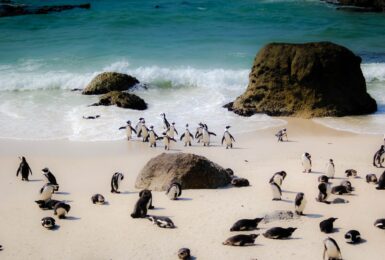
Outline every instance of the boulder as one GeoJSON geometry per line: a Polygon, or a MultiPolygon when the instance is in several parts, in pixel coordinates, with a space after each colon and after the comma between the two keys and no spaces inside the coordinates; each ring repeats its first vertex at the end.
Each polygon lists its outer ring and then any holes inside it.
{"type": "Polygon", "coordinates": [[[323,0],[327,3],[340,6],[337,10],[343,10],[361,12],[384,12],[385,10],[385,0],[323,0]]]}
{"type": "Polygon", "coordinates": [[[245,92],[234,101],[224,106],[242,116],[250,116],[256,113],[265,113],[271,116],[293,116],[306,118],[332,116],[362,115],[372,113],[377,110],[376,101],[367,93],[365,80],[360,67],[361,59],[345,47],[328,42],[319,42],[315,43],[296,44],[276,43],[271,43],[262,48],[256,56],[249,77],[249,84],[245,92]]]}
{"type": "Polygon", "coordinates": [[[112,91],[108,93],[103,95],[99,98],[99,102],[92,105],[102,105],[104,106],[115,105],[122,108],[134,109],[139,110],[143,110],[147,109],[147,105],[145,101],[141,98],[134,94],[123,92],[116,91],[112,91]]]}
{"type": "Polygon", "coordinates": [[[6,1],[4,0],[0,2],[0,17],[15,16],[23,15],[40,14],[46,14],[54,12],[58,12],[75,9],[76,8],[84,9],[88,9],[92,8],[90,3],[74,5],[60,5],[38,6],[30,6],[30,5],[14,3],[13,1],[6,1]]]}
{"type": "Polygon", "coordinates": [[[139,189],[148,189],[158,191],[165,191],[171,183],[175,181],[181,184],[182,189],[213,189],[227,185],[231,182],[231,178],[225,169],[204,157],[193,154],[185,153],[162,153],[162,154],[150,160],[141,171],[136,180],[135,187],[139,189]]]}
{"type": "Polygon", "coordinates": [[[140,82],[136,78],[129,75],[120,73],[112,72],[105,72],[96,76],[86,87],[81,94],[90,95],[104,94],[113,91],[124,91],[128,90],[140,82]]]}

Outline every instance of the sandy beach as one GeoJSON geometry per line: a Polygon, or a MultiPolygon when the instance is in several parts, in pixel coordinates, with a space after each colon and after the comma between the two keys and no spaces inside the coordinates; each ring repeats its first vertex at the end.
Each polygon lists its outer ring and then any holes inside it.
{"type": "Polygon", "coordinates": [[[339,219],[335,222],[336,232],[330,234],[339,244],[344,259],[383,259],[382,249],[385,242],[384,232],[372,226],[376,219],[385,217],[385,209],[382,205],[383,191],[377,191],[374,186],[366,183],[364,178],[367,173],[381,174],[383,170],[372,166],[372,156],[382,142],[382,135],[360,135],[328,129],[309,120],[282,118],[287,121],[289,142],[277,143],[275,136],[276,127],[237,136],[234,150],[227,150],[219,145],[220,137],[215,138],[212,146],[208,148],[196,144],[186,149],[179,141],[170,152],[183,152],[203,155],[224,167],[232,168],[237,176],[247,178],[252,186],[241,188],[228,187],[212,190],[184,190],[180,200],[170,201],[163,192],[153,192],[153,203],[155,207],[149,214],[171,217],[177,229],[162,229],[153,225],[147,219],[134,219],[130,217],[139,192],[134,186],[137,175],[149,159],[163,152],[162,146],[154,149],[139,141],[93,142],[47,141],[26,141],[0,140],[0,192],[1,200],[0,243],[4,249],[0,254],[2,259],[177,259],[176,251],[182,247],[188,247],[197,259],[321,259],[323,250],[322,240],[328,236],[319,230],[319,222],[331,216],[339,219]],[[304,192],[308,202],[304,216],[294,220],[259,224],[260,229],[250,233],[262,234],[269,226],[298,227],[290,240],[269,240],[261,236],[256,239],[256,245],[248,247],[233,247],[221,245],[228,237],[243,232],[229,232],[231,225],[239,219],[260,217],[275,210],[294,210],[293,200],[298,192],[304,192]],[[326,205],[315,201],[317,193],[317,178],[324,169],[328,158],[333,158],[336,165],[336,178],[331,182],[338,185],[344,177],[344,171],[349,168],[357,169],[360,178],[350,180],[356,189],[352,195],[343,196],[350,203],[326,205]],[[40,223],[40,219],[46,216],[53,216],[53,211],[42,211],[34,202],[38,197],[38,192],[45,182],[41,173],[43,167],[49,167],[56,176],[61,189],[53,198],[67,201],[72,206],[68,219],[57,220],[58,229],[53,231],[45,230],[40,223]],[[283,184],[283,201],[272,201],[268,181],[272,174],[283,169],[289,174],[283,184]],[[23,182],[15,175],[20,155],[25,155],[34,173],[29,182],[23,182]],[[115,171],[121,171],[125,175],[120,194],[110,194],[110,178],[115,171]],[[305,150],[312,155],[314,172],[307,174],[301,172],[300,156],[305,150]],[[345,242],[344,235],[350,229],[360,230],[364,242],[358,245],[350,245],[345,242]],[[96,193],[104,194],[109,205],[93,205],[89,198],[96,193]]]}

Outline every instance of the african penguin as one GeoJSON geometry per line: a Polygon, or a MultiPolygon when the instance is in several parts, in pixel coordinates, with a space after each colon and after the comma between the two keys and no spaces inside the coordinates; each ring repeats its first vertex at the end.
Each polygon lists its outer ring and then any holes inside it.
{"type": "Polygon", "coordinates": [[[328,183],[329,182],[329,178],[325,175],[322,175],[318,177],[318,181],[321,183],[328,183]]]}
{"type": "Polygon", "coordinates": [[[210,144],[210,136],[212,135],[216,136],[216,134],[212,132],[209,131],[207,126],[205,123],[203,126],[202,133],[197,135],[198,140],[201,135],[202,137],[202,141],[204,146],[209,146],[210,144]]]}
{"type": "Polygon", "coordinates": [[[226,145],[226,149],[231,148],[233,148],[233,142],[235,142],[235,141],[234,137],[230,134],[229,129],[232,126],[226,126],[225,131],[221,140],[222,146],[225,141],[226,145]]]}
{"type": "Polygon", "coordinates": [[[189,126],[190,125],[186,124],[186,128],[184,133],[180,136],[180,141],[183,141],[184,142],[184,146],[191,146],[191,142],[194,138],[194,137],[190,132],[188,128],[189,126]]]}
{"type": "Polygon", "coordinates": [[[354,191],[354,187],[352,187],[352,185],[350,181],[345,180],[343,181],[342,181],[340,185],[344,186],[350,191],[354,191]]]}
{"type": "Polygon", "coordinates": [[[181,196],[182,192],[182,188],[180,184],[176,182],[172,182],[174,183],[171,183],[166,192],[166,194],[170,200],[175,200],[179,197],[181,196]]]}
{"type": "Polygon", "coordinates": [[[278,227],[274,227],[269,229],[264,233],[263,232],[263,236],[270,239],[282,239],[289,238],[292,234],[297,228],[291,228],[293,227],[286,228],[278,227]]]}
{"type": "Polygon", "coordinates": [[[137,133],[136,129],[132,127],[131,122],[132,121],[127,121],[126,124],[128,125],[120,127],[119,130],[125,129],[126,131],[127,140],[133,139],[132,138],[132,133],[138,134],[137,133]]]}
{"type": "Polygon", "coordinates": [[[150,126],[150,130],[148,132],[148,140],[151,148],[152,147],[156,147],[156,141],[157,141],[159,137],[154,130],[154,127],[152,126],[150,126]]]}
{"type": "Polygon", "coordinates": [[[157,227],[166,228],[175,228],[175,226],[173,222],[170,218],[166,217],[158,216],[148,216],[147,219],[149,219],[153,224],[159,226],[157,227]]]}
{"type": "Polygon", "coordinates": [[[350,194],[351,192],[350,188],[346,186],[342,185],[337,185],[339,186],[334,186],[331,191],[332,194],[341,195],[346,194],[350,194]]]}
{"type": "Polygon", "coordinates": [[[182,248],[178,250],[178,258],[182,260],[189,260],[191,259],[190,250],[191,249],[186,248],[182,248]]]}
{"type": "Polygon", "coordinates": [[[377,185],[376,189],[379,190],[384,190],[385,188],[385,172],[383,172],[379,179],[377,183],[377,185]]]}
{"type": "Polygon", "coordinates": [[[134,208],[134,209],[131,215],[132,218],[143,218],[147,217],[147,212],[148,208],[151,203],[152,198],[150,197],[148,193],[142,193],[135,205],[134,208]]]}
{"type": "Polygon", "coordinates": [[[111,183],[111,193],[119,193],[121,192],[117,190],[119,190],[120,182],[124,179],[124,175],[121,173],[117,172],[112,176],[111,183]]]}
{"type": "Polygon", "coordinates": [[[256,230],[258,225],[263,219],[264,218],[257,218],[253,219],[241,219],[234,223],[230,229],[230,231],[245,231],[256,230]]]}
{"type": "Polygon", "coordinates": [[[335,167],[334,163],[332,159],[329,159],[328,163],[326,165],[325,174],[329,179],[333,179],[335,174],[335,167]]]}
{"type": "Polygon", "coordinates": [[[41,222],[42,226],[48,229],[53,229],[55,226],[55,219],[51,217],[45,217],[41,219],[41,222]]]}
{"type": "Polygon", "coordinates": [[[378,180],[377,181],[377,176],[374,174],[367,174],[366,177],[366,182],[368,183],[372,183],[376,184],[378,180]]]}
{"type": "Polygon", "coordinates": [[[245,187],[250,185],[248,180],[245,178],[233,178],[231,181],[231,185],[233,185],[235,187],[245,187]]]}
{"type": "Polygon", "coordinates": [[[144,142],[148,142],[149,133],[149,129],[147,128],[145,124],[145,120],[142,120],[141,127],[138,133],[139,134],[137,135],[142,137],[142,141],[144,142]]]}
{"type": "Polygon", "coordinates": [[[140,130],[141,130],[144,118],[141,117],[136,125],[135,128],[137,135],[138,138],[141,137],[141,133],[140,130]]]}
{"type": "Polygon", "coordinates": [[[197,141],[197,143],[200,143],[202,141],[203,137],[202,132],[203,134],[203,127],[204,127],[203,123],[199,123],[198,125],[199,125],[196,130],[195,137],[195,138],[197,141]]]}
{"type": "Polygon", "coordinates": [[[377,219],[374,224],[375,227],[376,225],[376,227],[381,229],[385,229],[385,219],[377,219]]]}
{"type": "Polygon", "coordinates": [[[311,155],[309,153],[305,152],[301,157],[301,160],[304,174],[305,173],[309,173],[311,172],[312,164],[311,159],[311,155]]]}
{"type": "Polygon", "coordinates": [[[271,183],[275,183],[279,186],[281,187],[282,185],[283,180],[285,179],[287,175],[285,171],[281,171],[276,173],[271,177],[271,178],[269,182],[271,183]]]}
{"type": "Polygon", "coordinates": [[[344,237],[345,237],[346,242],[351,244],[355,244],[360,242],[361,240],[361,236],[359,232],[360,231],[355,230],[351,230],[347,232],[344,237]]]}
{"type": "Polygon", "coordinates": [[[303,212],[305,207],[307,203],[306,199],[305,198],[304,193],[301,192],[296,195],[295,202],[295,212],[299,215],[303,215],[303,212]]]}
{"type": "Polygon", "coordinates": [[[175,134],[178,135],[179,135],[175,127],[175,122],[172,122],[171,126],[168,128],[166,134],[167,132],[167,134],[170,138],[174,138],[175,134]]]}
{"type": "Polygon", "coordinates": [[[346,177],[353,177],[353,178],[357,177],[357,171],[353,169],[348,169],[345,171],[346,177]]]}
{"type": "Polygon", "coordinates": [[[94,116],[83,116],[83,119],[92,120],[99,118],[100,118],[100,115],[96,115],[94,116]]]}
{"type": "Polygon", "coordinates": [[[283,137],[286,137],[286,141],[288,141],[287,133],[287,129],[286,128],[282,128],[284,129],[279,130],[275,136],[278,138],[278,142],[283,142],[283,137]]]}
{"type": "Polygon", "coordinates": [[[327,257],[327,259],[330,260],[342,260],[342,257],[340,249],[337,243],[333,238],[329,237],[323,241],[324,247],[323,258],[324,260],[326,255],[327,257]]]}
{"type": "Polygon", "coordinates": [[[27,162],[25,157],[24,156],[18,159],[22,160],[21,161],[18,168],[16,174],[16,178],[21,172],[22,181],[29,181],[28,177],[30,173],[32,176],[32,171],[28,163],[27,162]]]}
{"type": "Polygon", "coordinates": [[[105,204],[105,199],[103,195],[99,194],[96,194],[92,196],[91,199],[91,200],[93,204],[97,204],[101,205],[105,204]]]}
{"type": "Polygon", "coordinates": [[[272,201],[273,200],[281,200],[281,197],[282,193],[281,189],[277,184],[273,182],[274,183],[270,183],[271,188],[273,197],[272,201]]]}
{"type": "Polygon", "coordinates": [[[382,165],[383,161],[382,160],[382,156],[385,152],[385,150],[384,145],[381,145],[380,149],[376,152],[373,158],[373,166],[378,167],[382,167],[380,168],[384,167],[382,165]]]}
{"type": "Polygon", "coordinates": [[[321,232],[328,233],[332,233],[334,229],[333,224],[337,218],[328,218],[328,219],[321,221],[319,225],[321,232]]]}
{"type": "Polygon", "coordinates": [[[50,210],[54,209],[55,205],[60,202],[62,201],[60,201],[51,199],[47,201],[41,200],[34,201],[39,205],[39,206],[41,209],[46,210],[50,210]]]}
{"type": "Polygon", "coordinates": [[[146,204],[147,209],[154,209],[154,206],[152,204],[152,194],[150,190],[146,189],[139,191],[139,197],[144,197],[148,200],[147,205],[146,204]]]}
{"type": "Polygon", "coordinates": [[[319,193],[317,198],[316,199],[317,201],[322,202],[327,204],[331,204],[327,200],[329,196],[331,191],[330,186],[330,184],[326,183],[322,182],[324,183],[320,183],[318,186],[319,193]]]}
{"type": "Polygon", "coordinates": [[[47,201],[51,199],[52,197],[53,192],[54,194],[54,187],[52,185],[46,184],[40,189],[40,195],[41,193],[40,200],[47,201]]]}
{"type": "Polygon", "coordinates": [[[254,245],[255,239],[260,235],[256,234],[251,234],[247,235],[236,235],[229,238],[224,242],[222,243],[223,245],[238,246],[243,246],[254,245]]]}
{"type": "Polygon", "coordinates": [[[54,185],[54,191],[58,191],[59,190],[59,186],[55,177],[50,170],[46,167],[47,168],[42,169],[43,174],[46,178],[49,185],[50,183],[53,187],[54,185]]]}
{"type": "Polygon", "coordinates": [[[63,202],[58,202],[54,207],[54,215],[57,215],[59,219],[67,218],[66,217],[66,216],[70,210],[71,209],[70,205],[63,202]]]}
{"type": "Polygon", "coordinates": [[[176,142],[176,140],[175,139],[168,136],[166,132],[161,133],[163,134],[163,136],[158,138],[158,140],[163,140],[164,148],[166,150],[170,150],[170,147],[171,141],[176,142]]]}
{"type": "Polygon", "coordinates": [[[163,119],[164,129],[166,129],[167,130],[170,126],[170,124],[166,118],[166,114],[164,113],[159,114],[161,115],[163,119]]]}

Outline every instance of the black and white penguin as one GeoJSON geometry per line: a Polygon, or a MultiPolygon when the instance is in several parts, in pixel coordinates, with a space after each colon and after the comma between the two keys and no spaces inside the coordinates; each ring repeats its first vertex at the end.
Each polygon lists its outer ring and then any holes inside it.
{"type": "Polygon", "coordinates": [[[245,231],[256,230],[258,226],[258,224],[264,219],[262,218],[256,218],[254,219],[241,219],[234,223],[230,229],[230,231],[245,231]]]}
{"type": "Polygon", "coordinates": [[[202,141],[203,137],[202,133],[203,133],[204,124],[203,123],[199,123],[197,129],[196,128],[195,138],[197,141],[197,143],[200,143],[202,141]]]}
{"type": "Polygon", "coordinates": [[[141,137],[141,133],[140,130],[141,130],[144,118],[141,117],[136,125],[135,128],[137,135],[138,138],[141,137]]]}
{"type": "Polygon", "coordinates": [[[105,204],[105,199],[103,195],[99,194],[94,194],[91,198],[91,200],[93,204],[97,204],[101,205],[105,204]]]}
{"type": "Polygon", "coordinates": [[[382,158],[381,158],[384,153],[385,153],[385,149],[384,145],[381,145],[380,149],[376,152],[373,158],[373,166],[377,167],[381,167],[381,168],[383,167],[382,162],[383,164],[382,158]]]}
{"type": "Polygon", "coordinates": [[[45,184],[40,190],[40,200],[47,201],[51,199],[52,197],[53,192],[54,194],[54,186],[49,184],[45,184]]]}
{"type": "Polygon", "coordinates": [[[184,146],[191,146],[191,142],[194,138],[194,137],[190,132],[188,128],[189,126],[190,125],[186,124],[186,128],[184,133],[180,136],[180,141],[183,141],[184,142],[184,146]]]}
{"type": "Polygon", "coordinates": [[[263,232],[263,236],[270,239],[284,239],[289,238],[292,234],[297,228],[291,228],[293,227],[286,228],[278,227],[274,227],[269,229],[264,233],[263,232]]]}
{"type": "Polygon", "coordinates": [[[350,181],[346,180],[343,180],[340,185],[344,186],[351,192],[355,190],[350,181]]]}
{"type": "Polygon", "coordinates": [[[170,218],[161,216],[148,216],[147,219],[151,221],[153,224],[159,226],[157,227],[166,228],[175,228],[175,226],[173,222],[170,218]]]}
{"type": "Polygon", "coordinates": [[[143,119],[141,123],[141,125],[140,129],[138,133],[138,136],[142,137],[142,142],[148,142],[149,133],[149,129],[147,128],[145,124],[145,120],[143,119]]]}
{"type": "Polygon", "coordinates": [[[30,173],[32,176],[32,171],[28,163],[27,162],[25,157],[24,156],[18,159],[22,160],[21,161],[16,173],[16,178],[21,172],[22,180],[23,181],[29,181],[28,177],[30,173]]]}
{"type": "Polygon", "coordinates": [[[335,166],[333,160],[334,159],[329,159],[328,163],[326,165],[325,174],[329,179],[333,179],[335,174],[335,166]]]}
{"type": "Polygon", "coordinates": [[[55,205],[60,202],[62,201],[60,201],[51,199],[47,201],[41,200],[34,201],[39,205],[39,206],[41,209],[46,210],[50,210],[54,209],[55,205]]]}
{"type": "Polygon", "coordinates": [[[152,126],[150,126],[150,130],[148,132],[148,140],[151,148],[152,147],[156,147],[156,141],[157,141],[159,137],[154,130],[154,127],[152,126]]]}
{"type": "Polygon", "coordinates": [[[111,193],[119,193],[121,192],[117,190],[119,190],[120,182],[124,179],[124,175],[121,173],[117,172],[112,176],[111,183],[111,193]]]}
{"type": "Polygon", "coordinates": [[[342,185],[339,185],[332,187],[331,193],[334,194],[339,195],[350,194],[352,192],[350,188],[346,186],[342,185]]]}
{"type": "Polygon", "coordinates": [[[166,114],[164,113],[159,114],[162,116],[163,120],[164,128],[165,130],[169,129],[170,125],[170,124],[167,119],[166,116],[166,114]]]}
{"type": "Polygon", "coordinates": [[[58,215],[56,216],[60,219],[66,218],[66,216],[70,210],[71,209],[70,205],[63,202],[58,202],[54,207],[54,215],[58,215]]]}
{"type": "Polygon", "coordinates": [[[171,126],[168,128],[166,132],[169,137],[174,138],[175,134],[178,135],[179,135],[178,132],[175,127],[175,122],[172,122],[171,126]]]}
{"type": "Polygon", "coordinates": [[[233,146],[233,142],[235,142],[235,141],[234,137],[230,134],[229,129],[232,126],[226,126],[225,131],[222,138],[221,142],[222,146],[225,141],[226,145],[226,149],[234,147],[233,146]]]}
{"type": "Polygon", "coordinates": [[[279,186],[281,187],[284,179],[286,178],[287,174],[285,171],[282,171],[274,173],[269,182],[271,183],[275,183],[279,186]]]}
{"type": "Polygon", "coordinates": [[[385,229],[385,219],[377,219],[374,224],[374,226],[375,226],[380,229],[385,229]]]}
{"type": "Polygon", "coordinates": [[[46,167],[47,168],[42,169],[43,174],[46,178],[47,179],[47,183],[53,186],[54,187],[54,191],[58,191],[59,190],[59,186],[55,177],[50,170],[46,167]]]}
{"type": "Polygon", "coordinates": [[[301,161],[303,169],[303,172],[306,173],[310,173],[311,171],[312,166],[311,155],[309,153],[305,152],[301,157],[301,161]]]}
{"type": "Polygon", "coordinates": [[[376,189],[379,190],[384,190],[385,188],[385,172],[383,172],[379,179],[377,183],[377,185],[376,189]]]}
{"type": "Polygon", "coordinates": [[[189,248],[183,248],[179,249],[177,254],[179,259],[184,260],[189,260],[191,259],[191,255],[190,250],[189,248]]]}
{"type": "Polygon", "coordinates": [[[166,132],[163,132],[162,135],[162,137],[158,137],[157,140],[161,140],[163,141],[164,149],[166,150],[170,150],[171,142],[171,141],[176,142],[178,142],[173,138],[169,137],[166,132]]]}
{"type": "Polygon", "coordinates": [[[286,137],[286,141],[288,141],[287,133],[287,129],[285,128],[284,128],[280,130],[274,135],[278,138],[278,142],[283,142],[283,137],[286,137]]]}
{"type": "Polygon", "coordinates": [[[45,217],[41,219],[41,222],[42,226],[48,229],[53,229],[55,226],[55,219],[51,217],[45,217]]]}
{"type": "Polygon", "coordinates": [[[204,146],[209,146],[210,144],[210,137],[211,135],[216,136],[216,134],[212,132],[211,133],[208,129],[208,127],[205,123],[203,126],[202,133],[197,135],[198,140],[200,136],[202,137],[202,141],[204,146]]]}
{"type": "Polygon", "coordinates": [[[377,184],[377,176],[374,174],[367,174],[366,177],[366,182],[369,183],[377,184]]]}
{"type": "Polygon", "coordinates": [[[319,225],[321,232],[328,233],[332,233],[334,229],[333,224],[337,218],[328,218],[328,219],[321,221],[319,225]]]}
{"type": "Polygon", "coordinates": [[[233,185],[235,187],[246,187],[250,185],[248,180],[245,178],[236,178],[238,177],[231,179],[231,185],[233,185]]]}
{"type": "Polygon", "coordinates": [[[127,121],[125,126],[120,127],[119,130],[121,130],[126,129],[126,133],[127,139],[128,140],[132,139],[132,133],[138,134],[137,133],[136,129],[132,127],[131,122],[132,121],[127,121]]]}
{"type": "Polygon", "coordinates": [[[247,235],[236,235],[229,238],[224,242],[222,243],[223,245],[238,246],[245,246],[254,245],[255,239],[260,235],[256,234],[251,234],[247,235]]]}
{"type": "Polygon", "coordinates": [[[150,190],[146,189],[139,191],[139,198],[144,197],[148,200],[147,204],[146,206],[148,210],[150,209],[154,209],[154,206],[152,204],[152,194],[150,190]]]}
{"type": "Polygon", "coordinates": [[[324,247],[323,258],[321,259],[325,259],[325,256],[327,256],[327,259],[330,260],[342,260],[342,257],[340,249],[337,243],[333,238],[329,237],[323,241],[324,247]]]}
{"type": "Polygon", "coordinates": [[[271,188],[273,197],[272,201],[273,200],[281,200],[282,191],[281,190],[280,186],[273,182],[274,183],[270,183],[271,188]]]}
{"type": "Polygon", "coordinates": [[[318,182],[323,183],[328,183],[329,182],[329,178],[325,175],[322,175],[318,177],[318,182]]]}
{"type": "Polygon", "coordinates": [[[294,204],[295,204],[295,212],[299,215],[303,215],[303,212],[305,207],[307,203],[306,199],[305,198],[304,193],[301,192],[296,195],[296,196],[294,204]]]}
{"type": "Polygon", "coordinates": [[[182,192],[182,186],[177,182],[172,182],[168,188],[166,192],[166,194],[170,200],[175,200],[179,197],[181,196],[182,192]]]}
{"type": "Polygon", "coordinates": [[[357,171],[353,169],[348,169],[345,171],[346,177],[356,178],[357,176],[357,171]]]}
{"type": "Polygon", "coordinates": [[[100,118],[100,115],[96,115],[94,116],[83,116],[83,119],[92,120],[99,118],[100,118]]]}
{"type": "Polygon", "coordinates": [[[361,236],[359,232],[360,231],[355,230],[351,230],[347,232],[344,237],[345,237],[346,242],[351,244],[355,244],[360,242],[361,240],[361,236]]]}
{"type": "Polygon", "coordinates": [[[317,201],[322,202],[327,204],[331,204],[327,200],[329,197],[331,191],[330,184],[322,182],[318,186],[319,193],[317,198],[316,199],[317,201]]]}
{"type": "Polygon", "coordinates": [[[143,194],[145,195],[140,196],[134,207],[134,209],[131,215],[132,218],[146,218],[147,216],[147,212],[148,208],[151,203],[152,198],[149,197],[147,193],[143,194]]]}

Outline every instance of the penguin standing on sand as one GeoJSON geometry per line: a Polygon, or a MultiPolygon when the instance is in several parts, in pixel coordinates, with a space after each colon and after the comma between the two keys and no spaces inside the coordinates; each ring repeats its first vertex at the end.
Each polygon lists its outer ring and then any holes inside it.
{"type": "Polygon", "coordinates": [[[189,126],[190,125],[186,124],[186,128],[184,133],[180,136],[180,141],[183,141],[184,142],[184,146],[191,146],[191,142],[194,138],[192,134],[190,132],[188,128],[189,126]]]}
{"type": "Polygon", "coordinates": [[[235,139],[234,138],[230,133],[228,129],[232,126],[226,126],[225,131],[221,140],[222,146],[225,141],[226,143],[226,149],[234,147],[233,146],[233,142],[235,142],[235,139]]]}
{"type": "Polygon", "coordinates": [[[216,134],[212,132],[211,133],[208,129],[208,127],[205,123],[203,126],[202,133],[197,135],[198,140],[201,135],[202,137],[202,141],[204,146],[209,146],[210,144],[210,136],[212,135],[216,136],[216,134]]]}
{"type": "Polygon", "coordinates": [[[382,165],[383,161],[381,159],[382,155],[385,153],[385,149],[384,145],[381,145],[380,149],[376,152],[373,158],[373,166],[382,168],[384,166],[382,165]]]}
{"type": "Polygon", "coordinates": [[[144,142],[148,142],[149,130],[146,126],[145,124],[145,120],[143,118],[142,123],[142,124],[140,129],[138,133],[138,136],[142,137],[142,141],[144,142]]]}
{"type": "Polygon", "coordinates": [[[54,192],[54,187],[51,185],[46,184],[40,189],[40,193],[41,195],[40,200],[46,202],[50,200],[51,200],[52,196],[52,195],[54,192]]]}
{"type": "Polygon", "coordinates": [[[159,140],[163,140],[164,148],[166,150],[170,150],[170,147],[171,141],[176,142],[176,140],[175,139],[168,136],[166,132],[163,132],[163,136],[161,137],[156,138],[159,140]]]}
{"type": "Polygon", "coordinates": [[[42,169],[43,174],[46,178],[48,183],[49,184],[53,186],[55,191],[58,191],[59,190],[59,186],[55,177],[50,170],[46,167],[47,168],[42,169]]]}
{"type": "Polygon", "coordinates": [[[280,186],[278,185],[274,182],[270,183],[270,184],[272,192],[273,198],[272,200],[276,201],[277,200],[281,200],[282,192],[280,186]]]}
{"type": "Polygon", "coordinates": [[[309,153],[305,152],[301,157],[301,160],[303,168],[303,172],[306,173],[310,173],[311,171],[312,166],[311,155],[309,153]]]}
{"type": "Polygon", "coordinates": [[[307,203],[306,199],[305,198],[304,193],[301,192],[296,195],[295,202],[295,212],[299,215],[303,215],[303,212],[305,207],[307,203]]]}
{"type": "Polygon", "coordinates": [[[195,138],[197,141],[197,143],[200,143],[202,141],[203,137],[202,133],[203,133],[204,124],[202,123],[197,124],[199,125],[196,130],[195,137],[195,138]]]}
{"type": "Polygon", "coordinates": [[[384,190],[385,188],[385,170],[380,177],[377,183],[377,185],[376,189],[379,190],[384,190]]]}
{"type": "Polygon", "coordinates": [[[150,209],[154,209],[154,206],[152,204],[152,194],[150,190],[146,189],[145,189],[139,192],[139,198],[143,197],[147,198],[148,202],[147,202],[146,206],[148,210],[150,209]]]}
{"type": "Polygon", "coordinates": [[[332,218],[334,217],[330,218],[329,218],[325,220],[321,221],[319,225],[321,232],[328,233],[332,233],[334,229],[333,225],[336,219],[337,221],[337,218],[332,218]]]}
{"type": "Polygon", "coordinates": [[[142,121],[145,119],[141,117],[136,125],[135,128],[137,135],[138,139],[140,136],[141,138],[140,131],[142,127],[142,123],[143,125],[142,121]]]}
{"type": "Polygon", "coordinates": [[[327,260],[342,260],[342,257],[340,249],[337,243],[333,238],[329,237],[323,241],[324,246],[323,259],[324,260],[325,258],[325,256],[327,256],[327,260]]]}
{"type": "Polygon", "coordinates": [[[329,159],[329,160],[326,166],[325,174],[329,179],[333,179],[335,174],[335,166],[333,160],[334,159],[329,159]]]}
{"type": "Polygon", "coordinates": [[[288,141],[287,133],[287,129],[286,128],[282,128],[284,129],[279,130],[275,136],[278,138],[278,142],[283,142],[283,137],[286,137],[286,141],[288,141]]]}
{"type": "Polygon", "coordinates": [[[18,169],[17,168],[16,176],[18,176],[20,172],[21,173],[22,179],[22,181],[29,181],[29,178],[28,180],[29,172],[32,176],[32,171],[28,163],[27,162],[25,157],[24,156],[20,158],[21,162],[18,169]]]}
{"type": "Polygon", "coordinates": [[[145,192],[147,193],[142,193],[140,197],[136,203],[134,207],[133,213],[131,215],[132,218],[145,218],[147,215],[147,211],[152,200],[152,197],[149,196],[149,193],[145,192]]]}
{"type": "Polygon", "coordinates": [[[318,185],[318,187],[319,193],[317,198],[315,199],[319,202],[322,202],[327,204],[331,204],[327,200],[329,197],[331,191],[330,184],[328,183],[323,182],[318,185]]]}
{"type": "Polygon", "coordinates": [[[127,121],[126,123],[128,124],[125,126],[120,127],[119,130],[126,129],[126,133],[127,139],[128,140],[132,139],[132,133],[138,134],[137,133],[137,131],[132,127],[131,122],[132,121],[127,121]]]}
{"type": "Polygon", "coordinates": [[[182,192],[182,187],[179,183],[175,182],[173,182],[168,188],[166,192],[166,194],[170,200],[177,200],[177,198],[181,196],[182,192]]]}
{"type": "Polygon", "coordinates": [[[120,182],[124,179],[124,175],[121,173],[117,172],[112,176],[111,183],[111,193],[120,193],[119,188],[120,182]]]}
{"type": "Polygon", "coordinates": [[[164,129],[166,129],[166,130],[170,128],[170,124],[167,119],[166,116],[166,114],[164,113],[159,114],[161,115],[163,119],[164,129]]]}
{"type": "Polygon", "coordinates": [[[156,147],[156,142],[159,137],[154,130],[154,127],[152,126],[150,126],[150,130],[148,132],[148,140],[151,148],[152,147],[156,147]]]}
{"type": "Polygon", "coordinates": [[[179,135],[175,127],[175,122],[172,122],[171,126],[167,129],[167,135],[172,138],[174,138],[175,134],[178,135],[179,135]]]}
{"type": "Polygon", "coordinates": [[[286,178],[287,174],[285,171],[282,171],[275,173],[271,178],[269,182],[270,183],[275,183],[279,186],[281,187],[284,179],[286,178]]]}

